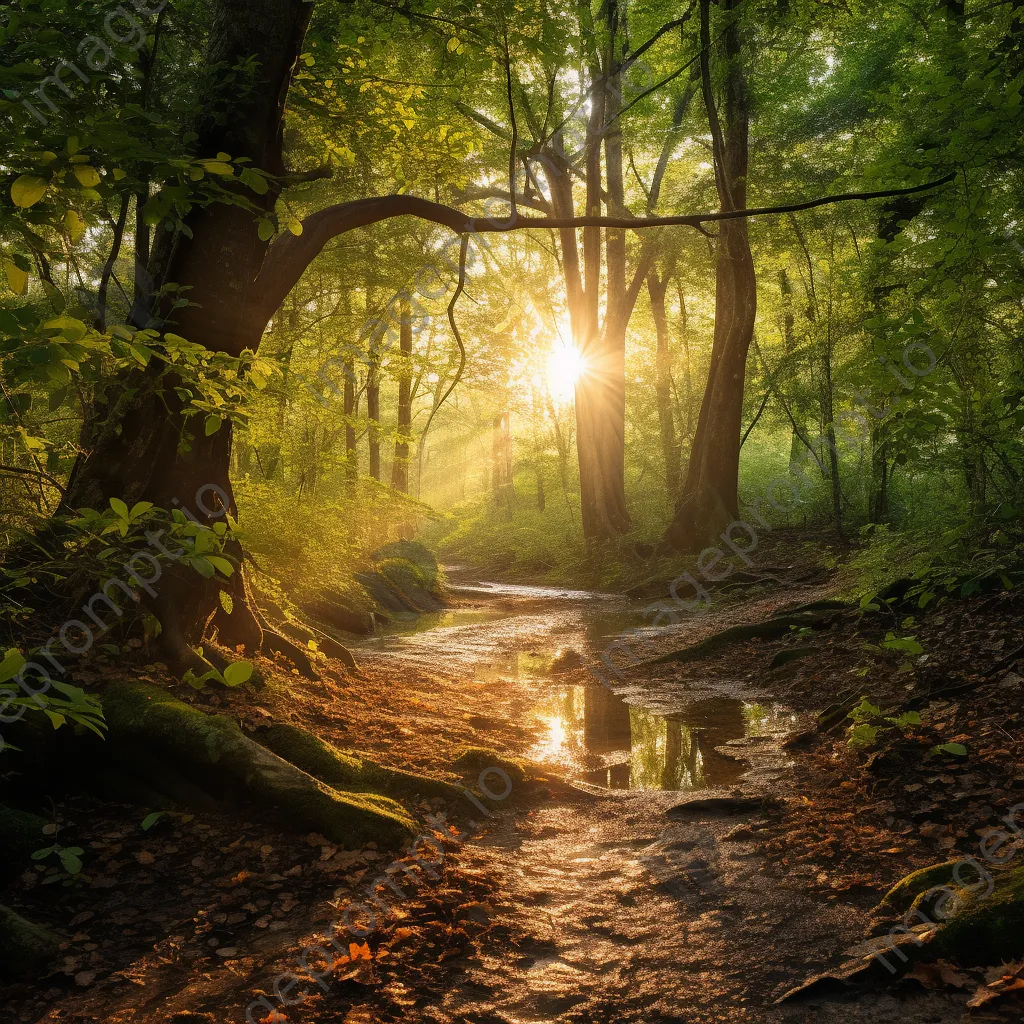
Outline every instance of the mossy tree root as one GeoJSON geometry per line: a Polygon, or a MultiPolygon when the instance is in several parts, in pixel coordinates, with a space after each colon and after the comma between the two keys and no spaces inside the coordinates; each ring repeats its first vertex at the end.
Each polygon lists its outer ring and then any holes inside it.
{"type": "Polygon", "coordinates": [[[356,754],[342,751],[313,734],[295,726],[284,724],[277,724],[258,730],[256,737],[258,742],[315,778],[333,787],[355,793],[376,792],[399,798],[436,797],[453,800],[461,796],[461,790],[448,782],[409,772],[388,768],[356,754]]]}
{"type": "Polygon", "coordinates": [[[16,871],[22,858],[40,848],[49,845],[43,830],[47,822],[37,815],[0,805],[0,871],[11,869],[16,871]]]}
{"type": "Polygon", "coordinates": [[[816,629],[827,629],[841,614],[840,609],[823,609],[787,613],[760,622],[734,626],[711,636],[696,644],[649,660],[642,664],[649,665],[671,662],[682,663],[698,660],[716,652],[724,646],[752,639],[772,639],[787,635],[794,629],[805,627],[816,629]]]}
{"type": "Polygon", "coordinates": [[[162,689],[138,683],[113,683],[104,692],[103,702],[109,730],[107,746],[125,774],[139,778],[158,792],[169,794],[175,802],[200,805],[204,793],[213,799],[274,812],[283,822],[298,831],[318,832],[331,841],[353,849],[372,841],[394,849],[416,833],[414,823],[402,806],[384,797],[336,790],[243,734],[232,718],[209,715],[174,698],[162,689]]]}
{"type": "Polygon", "coordinates": [[[933,921],[939,926],[932,939],[913,953],[912,960],[951,959],[966,967],[995,965],[1024,958],[1024,866],[989,870],[974,861],[948,861],[912,873],[896,884],[882,900],[878,911],[902,913],[910,926],[933,921]]]}
{"type": "Polygon", "coordinates": [[[60,939],[49,931],[25,919],[5,906],[0,905],[0,977],[13,978],[32,972],[41,965],[54,958],[59,953],[60,939]]]}

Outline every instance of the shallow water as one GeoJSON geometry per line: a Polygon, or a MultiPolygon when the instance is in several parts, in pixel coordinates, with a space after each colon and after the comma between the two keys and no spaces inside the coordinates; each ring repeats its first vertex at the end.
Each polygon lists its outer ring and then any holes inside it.
{"type": "Polygon", "coordinates": [[[580,682],[581,672],[568,677],[562,671],[596,658],[620,633],[643,628],[643,603],[604,593],[477,581],[449,567],[453,594],[460,606],[393,626],[359,643],[359,648],[429,668],[463,673],[477,681],[517,680],[535,691],[536,702],[522,723],[537,728],[541,738],[526,754],[533,760],[560,765],[575,779],[608,789],[689,790],[734,784],[747,766],[717,749],[730,742],[775,731],[783,718],[781,710],[726,697],[705,698],[693,702],[681,694],[677,709],[663,715],[623,700],[600,682],[580,682]]]}

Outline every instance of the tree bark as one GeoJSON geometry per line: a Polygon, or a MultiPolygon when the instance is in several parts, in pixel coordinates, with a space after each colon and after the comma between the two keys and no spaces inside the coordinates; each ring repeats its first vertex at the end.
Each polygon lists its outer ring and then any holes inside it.
{"type": "Polygon", "coordinates": [[[397,421],[397,432],[391,482],[392,488],[407,494],[409,487],[409,460],[411,429],[412,379],[413,375],[412,358],[412,321],[408,302],[404,302],[401,311],[400,338],[400,363],[396,373],[398,382],[397,421]]]}
{"type": "Polygon", "coordinates": [[[381,479],[380,463],[379,392],[379,352],[375,341],[371,338],[366,384],[366,400],[368,423],[368,472],[371,478],[378,481],[381,479]]]}
{"type": "Polygon", "coordinates": [[[665,299],[668,280],[659,278],[657,271],[653,268],[646,277],[657,339],[655,392],[665,470],[666,491],[670,504],[674,504],[679,492],[681,476],[681,449],[676,433],[672,406],[671,383],[672,360],[669,342],[669,331],[665,299]]]}
{"type": "MultiPolygon", "coordinates": [[[[112,383],[82,429],[81,455],[73,468],[61,507],[63,512],[80,507],[102,508],[113,495],[130,504],[144,499],[164,508],[186,507],[202,522],[210,523],[223,515],[222,499],[212,497],[211,484],[223,495],[229,512],[237,515],[230,481],[231,423],[209,436],[182,421],[183,404],[174,390],[174,377],[158,380],[154,363],[148,370],[130,373],[112,383]]],[[[259,239],[253,213],[236,206],[217,204],[193,209],[186,220],[190,235],[161,231],[151,249],[146,274],[136,273],[136,309],[148,308],[155,290],[168,281],[186,288],[190,306],[174,311],[175,323],[167,325],[196,344],[237,356],[246,348],[255,350],[273,311],[263,317],[253,288],[269,247],[259,239]]],[[[288,85],[313,8],[302,0],[218,0],[206,56],[208,66],[233,66],[254,57],[259,70],[252,87],[227,118],[217,118],[213,94],[197,119],[197,152],[250,158],[254,166],[282,175],[282,118],[288,85]]],[[[218,585],[176,565],[165,575],[152,608],[162,626],[160,642],[171,663],[189,662],[188,644],[197,642],[217,605],[218,585]]],[[[240,591],[232,619],[238,638],[258,644],[263,636],[240,591]]],[[[265,196],[247,196],[269,213],[273,211],[280,189],[273,185],[265,196]]]]}
{"type": "MultiPolygon", "coordinates": [[[[746,359],[753,336],[756,313],[756,281],[746,221],[721,221],[716,266],[716,315],[711,364],[683,489],[665,536],[666,543],[679,551],[698,551],[712,543],[720,530],[738,516],[738,465],[746,359]]],[[[737,9],[741,0],[726,0],[724,7],[728,22],[723,32],[725,57],[724,104],[725,126],[720,123],[712,85],[710,65],[710,0],[700,0],[702,91],[712,133],[716,184],[723,212],[745,207],[748,164],[748,104],[746,78],[741,61],[741,33],[737,9]]]]}
{"type": "Polygon", "coordinates": [[[345,377],[343,401],[343,410],[345,426],[345,469],[346,485],[350,494],[354,493],[358,477],[358,456],[356,426],[356,418],[358,414],[358,398],[356,394],[356,383],[354,355],[349,353],[344,362],[343,369],[345,377]]]}

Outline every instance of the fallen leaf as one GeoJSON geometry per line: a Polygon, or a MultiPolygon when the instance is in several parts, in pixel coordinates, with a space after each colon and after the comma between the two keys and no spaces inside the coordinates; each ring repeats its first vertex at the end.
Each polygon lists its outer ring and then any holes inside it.
{"type": "Polygon", "coordinates": [[[1005,985],[1001,982],[997,982],[992,985],[979,987],[975,993],[967,1003],[967,1007],[976,1008],[1012,992],[1024,990],[1024,979],[1015,978],[1005,985]]]}

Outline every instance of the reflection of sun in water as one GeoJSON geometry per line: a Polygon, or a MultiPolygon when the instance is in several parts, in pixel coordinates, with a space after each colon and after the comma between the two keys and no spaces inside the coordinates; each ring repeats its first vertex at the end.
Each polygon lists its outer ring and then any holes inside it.
{"type": "Polygon", "coordinates": [[[539,744],[539,752],[542,758],[557,758],[561,755],[566,744],[566,731],[564,723],[560,715],[542,716],[540,720],[547,730],[547,734],[539,744]]]}
{"type": "Polygon", "coordinates": [[[556,340],[548,357],[546,374],[548,389],[554,401],[560,404],[566,404],[573,400],[576,381],[586,372],[586,363],[583,355],[575,345],[560,339],[556,340]]]}

